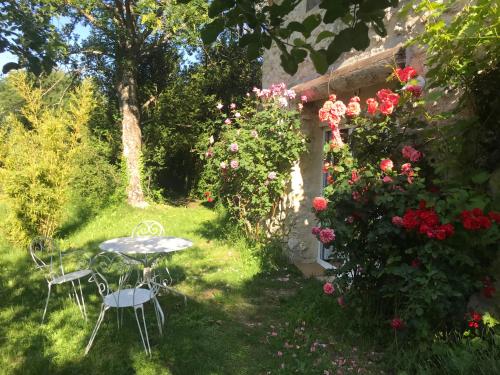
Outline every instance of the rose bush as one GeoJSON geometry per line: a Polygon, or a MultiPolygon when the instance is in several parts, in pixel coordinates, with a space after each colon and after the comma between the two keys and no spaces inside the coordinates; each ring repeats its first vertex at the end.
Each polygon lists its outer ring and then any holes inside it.
{"type": "Polygon", "coordinates": [[[301,104],[296,101],[295,92],[288,90],[284,84],[277,84],[268,89],[253,89],[253,95],[249,95],[242,109],[230,104],[228,115],[223,112],[225,106],[220,102],[217,108],[222,111],[219,126],[199,147],[202,151],[201,156],[206,162],[201,185],[211,199],[218,201],[227,209],[230,215],[245,231],[250,236],[256,239],[271,230],[270,226],[277,213],[279,204],[288,184],[293,164],[306,149],[305,139],[300,130],[300,112],[301,104]]]}
{"type": "MultiPolygon", "coordinates": [[[[407,87],[418,86],[422,92],[421,80],[412,68],[398,69],[394,75],[403,87],[395,92],[389,89],[380,90],[375,98],[369,98],[360,110],[352,110],[348,116],[341,110],[346,106],[332,95],[319,111],[319,120],[328,122],[333,132],[332,139],[324,148],[325,154],[323,172],[328,174],[328,185],[324,190],[324,196],[313,200],[313,210],[320,224],[311,231],[325,245],[332,245],[338,267],[333,271],[336,287],[327,289],[347,306],[364,309],[371,314],[381,315],[386,325],[412,338],[426,340],[435,332],[448,328],[455,322],[462,324],[468,298],[486,285],[486,295],[492,295],[491,282],[484,284],[485,270],[497,253],[500,237],[498,213],[493,210],[487,196],[476,187],[450,186],[436,176],[419,146],[418,132],[410,130],[424,126],[423,102],[407,87]],[[339,131],[341,121],[353,130],[345,145],[339,131]]],[[[359,98],[352,98],[349,103],[359,103],[359,98]]]]}

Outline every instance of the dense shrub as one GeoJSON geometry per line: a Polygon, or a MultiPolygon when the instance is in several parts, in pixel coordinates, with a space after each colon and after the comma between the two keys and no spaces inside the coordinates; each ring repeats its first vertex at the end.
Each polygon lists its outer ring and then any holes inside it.
{"type": "Polygon", "coordinates": [[[24,103],[19,113],[12,112],[5,118],[1,128],[0,164],[1,184],[1,191],[9,207],[10,218],[7,222],[9,236],[13,241],[24,242],[37,235],[53,236],[65,220],[70,203],[82,208],[101,205],[117,187],[116,171],[107,163],[95,144],[89,130],[89,122],[96,104],[91,83],[85,80],[70,92],[67,98],[59,105],[53,106],[44,101],[45,90],[35,86],[30,77],[23,73],[11,74],[11,83],[24,103]]]}
{"type": "MultiPolygon", "coordinates": [[[[234,104],[229,104],[230,117],[221,116],[220,123],[223,128],[215,140],[213,136],[204,138],[202,157],[207,161],[201,186],[208,201],[219,200],[228,210],[231,217],[253,238],[257,238],[270,228],[270,221],[278,212],[280,200],[285,191],[290,178],[291,168],[305,150],[305,139],[300,130],[300,113],[295,102],[295,93],[281,84],[264,90],[254,89],[255,96],[249,96],[243,107],[239,108],[234,104]]],[[[223,110],[223,104],[218,104],[219,109],[223,110]]]]}
{"type": "MultiPolygon", "coordinates": [[[[327,246],[333,246],[337,290],[335,291],[340,303],[358,307],[371,314],[376,312],[383,322],[413,339],[429,340],[434,332],[447,329],[454,325],[461,326],[469,297],[484,287],[485,269],[498,253],[500,214],[492,210],[489,199],[481,190],[481,184],[485,181],[483,172],[472,177],[478,186],[451,186],[434,177],[434,171],[425,163],[426,157],[415,145],[415,129],[424,124],[422,120],[421,81],[410,68],[406,68],[407,76],[400,68],[394,73],[405,86],[397,94],[387,89],[378,91],[377,98],[367,99],[367,112],[361,112],[358,97],[352,98],[347,106],[331,97],[320,111],[320,118],[329,122],[338,137],[325,146],[325,159],[324,172],[329,174],[329,184],[324,191],[324,197],[318,197],[312,203],[320,224],[312,232],[327,246]],[[338,125],[345,115],[347,125],[354,127],[349,143],[353,145],[353,150],[339,138],[338,125]]],[[[326,283],[324,292],[334,294],[334,286],[326,283]]]]}

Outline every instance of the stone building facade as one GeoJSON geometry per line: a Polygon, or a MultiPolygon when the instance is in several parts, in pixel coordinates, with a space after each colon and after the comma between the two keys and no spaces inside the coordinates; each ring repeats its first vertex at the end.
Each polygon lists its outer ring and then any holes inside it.
{"type": "MultiPolygon", "coordinates": [[[[272,84],[283,82],[296,91],[298,96],[306,95],[309,99],[302,112],[303,131],[309,139],[308,152],[297,162],[292,171],[292,180],[288,196],[284,199],[287,219],[290,229],[285,239],[288,255],[295,263],[318,263],[326,268],[332,267],[325,260],[328,255],[328,250],[322,249],[319,243],[311,233],[311,228],[317,223],[311,210],[313,198],[322,194],[324,176],[322,172],[323,157],[322,150],[329,133],[328,125],[319,123],[318,110],[330,93],[335,93],[337,97],[345,101],[355,95],[359,96],[363,103],[366,98],[374,96],[379,89],[387,86],[386,80],[394,65],[412,65],[420,75],[424,75],[424,52],[413,47],[405,48],[404,43],[422,27],[422,20],[417,18],[399,18],[397,9],[388,9],[386,13],[387,37],[381,38],[373,32],[370,36],[371,42],[369,48],[361,52],[353,50],[342,55],[340,59],[329,68],[329,73],[324,76],[317,74],[311,61],[307,59],[300,65],[297,73],[293,76],[288,75],[281,67],[279,50],[275,46],[264,53],[263,70],[263,87],[268,87],[272,84]]],[[[304,0],[289,16],[290,21],[303,19],[311,14],[321,12],[318,0],[304,0]]],[[[322,30],[339,31],[339,24],[319,26],[310,39],[314,40],[322,30]]],[[[401,7],[407,2],[402,1],[401,7]]]]}

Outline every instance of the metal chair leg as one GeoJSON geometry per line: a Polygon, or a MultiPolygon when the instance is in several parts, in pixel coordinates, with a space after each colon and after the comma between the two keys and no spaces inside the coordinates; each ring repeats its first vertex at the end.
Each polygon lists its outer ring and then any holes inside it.
{"type": "Polygon", "coordinates": [[[81,314],[85,320],[85,314],[84,314],[82,306],[80,302],[76,288],[74,284],[74,281],[71,281],[72,286],[76,301],[81,314]]]}
{"type": "Polygon", "coordinates": [[[51,290],[51,284],[48,284],[48,293],[44,310],[42,318],[42,325],[44,322],[44,318],[45,318],[48,306],[49,298],[50,300],[51,290]]]}
{"type": "Polygon", "coordinates": [[[83,310],[84,317],[86,322],[87,322],[88,318],[87,319],[87,314],[86,309],[84,297],[83,293],[80,279],[78,279],[79,286],[81,299],[83,310]]]}
{"type": "Polygon", "coordinates": [[[151,351],[148,337],[144,314],[144,309],[143,305],[138,305],[140,306],[134,306],[134,311],[139,330],[139,331],[144,348],[146,353],[150,356],[151,356],[151,351]],[[142,332],[141,326],[137,312],[139,309],[141,310],[143,322],[145,333],[145,338],[144,340],[144,336],[142,332]]]}
{"type": "Polygon", "coordinates": [[[164,323],[164,315],[158,300],[155,298],[154,297],[153,301],[156,317],[160,335],[161,335],[162,337],[163,333],[162,327],[164,323]]]}
{"type": "Polygon", "coordinates": [[[96,325],[93,331],[90,339],[89,342],[86,347],[84,356],[85,355],[87,355],[92,345],[97,333],[104,318],[105,313],[109,307],[108,307],[103,304],[102,303],[100,314],[96,323],[96,325]]]}

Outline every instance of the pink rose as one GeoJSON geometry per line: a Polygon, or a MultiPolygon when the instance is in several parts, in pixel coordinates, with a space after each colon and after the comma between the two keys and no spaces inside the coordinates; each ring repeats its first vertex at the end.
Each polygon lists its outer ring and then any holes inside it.
{"type": "Polygon", "coordinates": [[[230,165],[232,169],[238,169],[239,165],[239,162],[236,160],[231,160],[230,165]]]}
{"type": "Polygon", "coordinates": [[[393,103],[389,100],[382,100],[380,106],[380,112],[385,115],[389,115],[393,113],[394,109],[394,107],[393,103]]]}
{"type": "Polygon", "coordinates": [[[327,204],[328,204],[327,200],[323,197],[315,197],[312,202],[313,207],[318,213],[327,209],[327,204]]]}
{"type": "Polygon", "coordinates": [[[353,96],[355,97],[350,98],[349,102],[355,102],[360,103],[360,98],[357,96],[353,96]]]}
{"type": "Polygon", "coordinates": [[[323,289],[324,293],[330,295],[334,293],[335,289],[332,283],[328,282],[327,282],[323,285],[323,289]]]}
{"type": "Polygon", "coordinates": [[[331,94],[330,93],[329,98],[328,100],[332,102],[334,102],[336,100],[336,96],[335,94],[331,94]]]}
{"type": "Polygon", "coordinates": [[[403,320],[398,317],[396,317],[392,319],[390,325],[391,323],[391,327],[395,330],[400,330],[404,328],[405,324],[403,320]]]}
{"type": "Polygon", "coordinates": [[[345,104],[341,101],[337,101],[333,103],[333,106],[332,111],[339,117],[343,117],[346,112],[346,108],[345,104]]]}
{"type": "Polygon", "coordinates": [[[402,227],[403,225],[403,218],[399,216],[396,216],[392,217],[392,224],[396,226],[402,227]]]}
{"type": "Polygon", "coordinates": [[[406,163],[401,166],[401,173],[407,175],[412,175],[412,173],[413,171],[410,163],[406,163]]]}
{"type": "Polygon", "coordinates": [[[237,143],[232,143],[230,146],[230,151],[234,153],[238,152],[239,148],[237,143]]]}
{"type": "Polygon", "coordinates": [[[380,166],[381,170],[385,172],[391,171],[393,169],[394,165],[392,161],[393,160],[387,159],[383,159],[382,161],[381,159],[380,166]]]}
{"type": "Polygon", "coordinates": [[[372,115],[376,113],[378,108],[378,104],[377,100],[373,98],[369,98],[366,102],[368,106],[367,108],[367,112],[372,115]]]}
{"type": "Polygon", "coordinates": [[[350,117],[354,117],[359,115],[361,111],[361,108],[359,102],[352,101],[348,103],[346,111],[346,115],[350,117]]]}
{"type": "Polygon", "coordinates": [[[408,145],[407,145],[402,148],[402,154],[404,158],[408,159],[413,162],[416,162],[420,160],[422,156],[422,153],[419,151],[408,145]]]}
{"type": "Polygon", "coordinates": [[[314,235],[319,235],[319,234],[321,230],[321,228],[319,227],[314,227],[311,229],[311,233],[314,235]]]}
{"type": "Polygon", "coordinates": [[[236,108],[236,104],[235,103],[231,103],[230,106],[231,109],[235,109],[236,108]]]}
{"type": "Polygon", "coordinates": [[[223,108],[223,104],[221,103],[219,103],[216,105],[217,109],[221,110],[223,108]]]}
{"type": "Polygon", "coordinates": [[[240,118],[241,116],[242,115],[238,112],[236,112],[235,115],[236,118],[240,118]]]}
{"type": "Polygon", "coordinates": [[[302,95],[301,98],[300,98],[303,103],[307,103],[308,101],[308,97],[306,95],[302,95]]]}
{"type": "Polygon", "coordinates": [[[383,176],[385,177],[381,180],[385,183],[389,183],[394,181],[393,180],[390,176],[383,176]]]}
{"type": "Polygon", "coordinates": [[[224,122],[226,125],[230,125],[232,122],[228,117],[224,122]]]}
{"type": "Polygon", "coordinates": [[[205,152],[205,157],[207,158],[211,158],[214,154],[214,153],[212,149],[208,149],[206,153],[205,152]]]}
{"type": "Polygon", "coordinates": [[[344,296],[341,296],[337,298],[337,303],[342,307],[346,306],[345,305],[345,301],[344,296]]]}
{"type": "Polygon", "coordinates": [[[320,230],[319,237],[320,241],[324,244],[328,244],[334,241],[335,239],[335,234],[332,228],[325,228],[320,230]]]}
{"type": "Polygon", "coordinates": [[[270,172],[269,172],[267,177],[269,180],[273,180],[276,179],[277,175],[277,173],[273,171],[272,171],[270,172]]]}

